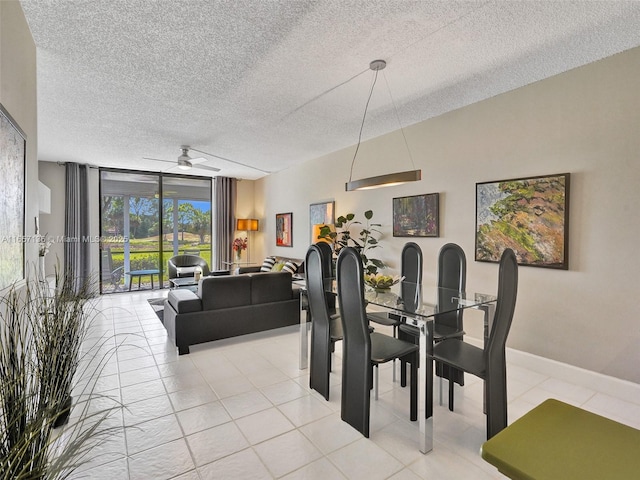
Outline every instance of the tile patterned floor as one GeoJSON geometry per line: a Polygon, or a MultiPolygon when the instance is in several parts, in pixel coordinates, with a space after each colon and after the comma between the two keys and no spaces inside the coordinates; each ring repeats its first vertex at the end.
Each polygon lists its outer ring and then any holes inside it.
{"type": "MultiPolygon", "coordinates": [[[[425,456],[418,451],[418,425],[408,421],[408,391],[391,382],[390,364],[380,370],[380,400],[372,402],[370,439],[366,439],[340,419],[340,342],[334,358],[330,402],[308,389],[308,372],[298,370],[298,333],[295,327],[194,346],[189,355],[179,356],[146,299],[168,292],[146,292],[103,296],[97,303],[98,314],[87,340],[87,350],[105,353],[109,359],[98,374],[84,375],[95,380],[94,392],[102,396],[89,404],[90,412],[100,408],[113,408],[107,423],[115,431],[103,444],[91,450],[89,461],[74,473],[72,478],[152,480],[259,479],[439,479],[491,479],[504,478],[478,456],[485,430],[482,412],[482,383],[469,375],[465,386],[456,390],[456,413],[451,413],[444,407],[435,406],[435,448],[425,456]]],[[[640,395],[630,399],[617,392],[595,390],[510,363],[508,373],[510,422],[551,396],[640,428],[640,395]]],[[[75,408],[72,418],[82,414],[75,408]]],[[[96,362],[85,362],[94,368],[96,362]]]]}

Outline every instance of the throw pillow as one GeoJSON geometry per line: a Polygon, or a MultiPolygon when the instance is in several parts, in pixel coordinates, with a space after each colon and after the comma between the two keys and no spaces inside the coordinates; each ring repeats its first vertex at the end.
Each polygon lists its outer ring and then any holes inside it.
{"type": "Polygon", "coordinates": [[[290,261],[286,261],[283,267],[282,266],[282,271],[285,271],[290,273],[293,275],[297,273],[298,269],[298,265],[294,262],[290,261]]]}
{"type": "Polygon", "coordinates": [[[276,262],[276,258],[272,256],[270,257],[266,257],[260,269],[261,272],[270,272],[275,264],[276,262]]]}
{"type": "Polygon", "coordinates": [[[285,264],[284,262],[278,262],[272,267],[271,271],[274,272],[278,272],[282,270],[285,264]]]}

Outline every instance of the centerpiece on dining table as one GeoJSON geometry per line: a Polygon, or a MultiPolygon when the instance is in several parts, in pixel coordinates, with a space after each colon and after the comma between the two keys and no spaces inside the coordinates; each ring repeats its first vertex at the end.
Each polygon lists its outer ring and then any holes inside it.
{"type": "Polygon", "coordinates": [[[405,278],[398,275],[394,275],[394,276],[377,273],[378,274],[364,274],[364,280],[365,284],[373,288],[376,292],[380,293],[384,293],[389,292],[390,288],[394,285],[403,280],[405,278]]]}

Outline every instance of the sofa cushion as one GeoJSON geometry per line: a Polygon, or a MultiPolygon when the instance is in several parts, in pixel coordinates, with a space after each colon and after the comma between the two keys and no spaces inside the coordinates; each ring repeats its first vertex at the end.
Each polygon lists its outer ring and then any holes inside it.
{"type": "Polygon", "coordinates": [[[246,275],[240,275],[236,276],[220,276],[203,278],[200,282],[198,288],[198,295],[202,300],[202,306],[203,310],[208,310],[250,305],[251,301],[251,278],[246,275]]]}
{"type": "Polygon", "coordinates": [[[285,262],[283,267],[282,270],[290,273],[293,275],[297,273],[298,269],[298,264],[290,260],[289,260],[285,262]]]}
{"type": "Polygon", "coordinates": [[[280,301],[293,299],[292,280],[291,274],[287,272],[267,272],[269,273],[248,274],[245,276],[251,279],[251,303],[256,304],[280,301]]]}
{"type": "Polygon", "coordinates": [[[276,257],[272,256],[268,256],[270,257],[266,257],[260,269],[260,271],[265,272],[270,272],[275,264],[276,264],[276,257]]]}
{"type": "Polygon", "coordinates": [[[174,289],[169,292],[167,298],[169,303],[177,313],[188,313],[200,311],[202,310],[202,303],[200,298],[193,292],[187,289],[174,289]]]}

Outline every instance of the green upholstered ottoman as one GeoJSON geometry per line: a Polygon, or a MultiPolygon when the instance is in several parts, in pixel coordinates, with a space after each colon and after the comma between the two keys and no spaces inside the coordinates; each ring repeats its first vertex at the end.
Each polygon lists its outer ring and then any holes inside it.
{"type": "Polygon", "coordinates": [[[483,444],[481,451],[482,458],[496,467],[502,473],[511,479],[562,480],[581,479],[640,479],[640,430],[553,399],[548,399],[483,444]]]}

